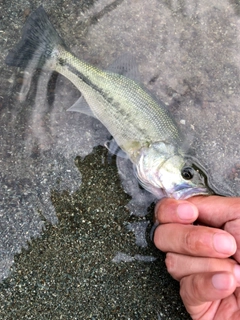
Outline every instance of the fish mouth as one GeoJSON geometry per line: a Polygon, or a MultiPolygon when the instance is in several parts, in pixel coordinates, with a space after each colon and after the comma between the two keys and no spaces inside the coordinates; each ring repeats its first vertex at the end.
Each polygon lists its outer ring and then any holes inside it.
{"type": "Polygon", "coordinates": [[[196,188],[190,187],[183,187],[179,188],[178,186],[178,188],[174,190],[173,195],[174,198],[178,200],[187,199],[193,196],[200,195],[210,195],[215,193],[210,189],[206,187],[194,187],[196,188]]]}

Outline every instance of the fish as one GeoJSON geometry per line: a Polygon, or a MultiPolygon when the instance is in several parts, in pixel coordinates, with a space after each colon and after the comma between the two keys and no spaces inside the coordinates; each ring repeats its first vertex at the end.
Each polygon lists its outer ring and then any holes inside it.
{"type": "Polygon", "coordinates": [[[81,93],[79,100],[68,110],[87,114],[99,120],[107,129],[113,138],[106,146],[111,152],[129,159],[132,163],[134,171],[139,182],[144,188],[158,199],[169,197],[177,199],[185,199],[200,194],[205,195],[212,194],[212,190],[208,187],[206,174],[202,167],[189,160],[188,156],[184,147],[184,140],[178,127],[163,102],[158,100],[150,93],[135,79],[129,77],[119,68],[118,73],[111,70],[102,70],[76,57],[69,49],[50,21],[44,8],[41,6],[30,14],[23,28],[21,40],[9,52],[5,60],[7,65],[23,68],[41,68],[57,72],[71,81],[81,93]]]}

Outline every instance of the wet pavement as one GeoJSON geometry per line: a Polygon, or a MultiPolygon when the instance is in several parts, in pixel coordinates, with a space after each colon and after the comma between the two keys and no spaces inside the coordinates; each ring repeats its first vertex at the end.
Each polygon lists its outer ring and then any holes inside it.
{"type": "Polygon", "coordinates": [[[118,159],[119,177],[115,158],[110,159],[102,146],[109,136],[105,128],[95,120],[84,115],[65,112],[79,98],[79,93],[64,77],[37,70],[32,74],[6,66],[3,61],[8,51],[18,41],[23,24],[30,12],[42,4],[59,32],[76,56],[104,69],[122,54],[129,52],[135,56],[138,63],[143,84],[160,99],[166,103],[195,152],[197,159],[207,167],[212,185],[220,192],[239,195],[240,154],[239,143],[239,50],[240,8],[238,2],[218,1],[195,3],[191,1],[165,1],[151,0],[146,3],[142,0],[56,1],[50,3],[46,1],[3,1],[0,5],[0,75],[0,183],[0,278],[4,279],[0,285],[0,319],[189,319],[178,295],[179,285],[167,274],[164,262],[164,254],[155,249],[148,237],[152,221],[152,207],[145,211],[151,201],[150,196],[139,188],[129,168],[129,164],[118,159]]]}

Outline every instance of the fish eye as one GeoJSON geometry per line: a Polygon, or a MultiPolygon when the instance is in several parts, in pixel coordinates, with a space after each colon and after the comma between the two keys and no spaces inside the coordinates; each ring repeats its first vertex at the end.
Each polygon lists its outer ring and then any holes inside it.
{"type": "Polygon", "coordinates": [[[191,167],[184,167],[181,172],[182,177],[186,180],[191,180],[193,178],[194,174],[194,169],[191,167]]]}

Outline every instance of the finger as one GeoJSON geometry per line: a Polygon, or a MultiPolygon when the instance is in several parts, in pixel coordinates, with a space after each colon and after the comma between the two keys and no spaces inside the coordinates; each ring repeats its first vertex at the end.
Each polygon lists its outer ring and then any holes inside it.
{"type": "Polygon", "coordinates": [[[226,223],[224,227],[224,230],[231,234],[235,239],[237,245],[237,249],[235,254],[234,255],[234,259],[239,262],[240,262],[240,231],[239,233],[240,227],[240,217],[239,219],[233,220],[226,223]]]}
{"type": "Polygon", "coordinates": [[[202,222],[208,225],[216,227],[222,227],[225,223],[229,221],[234,220],[239,217],[240,213],[240,198],[233,198],[217,196],[195,196],[187,200],[188,202],[194,205],[198,208],[200,218],[202,222]]]}
{"type": "Polygon", "coordinates": [[[196,256],[207,257],[224,258],[228,257],[232,255],[236,252],[236,243],[234,237],[225,231],[207,227],[203,226],[185,225],[170,223],[172,224],[159,225],[156,229],[154,235],[154,242],[157,248],[165,252],[173,252],[187,255],[196,256]]]}
{"type": "MultiPolygon", "coordinates": [[[[232,294],[235,290],[237,284],[234,275],[228,272],[220,272],[218,273],[206,273],[194,274],[183,278],[180,282],[180,294],[182,298],[184,304],[187,310],[195,320],[198,314],[197,320],[201,318],[204,313],[205,315],[205,319],[211,319],[206,317],[206,313],[213,301],[221,300],[227,297],[232,294]]],[[[213,317],[210,318],[213,319],[213,317]]]]}
{"type": "Polygon", "coordinates": [[[155,209],[155,219],[161,223],[183,223],[188,224],[193,222],[197,219],[198,215],[198,210],[196,206],[189,202],[185,200],[177,200],[168,198],[164,198],[156,204],[155,209]]]}
{"type": "Polygon", "coordinates": [[[240,312],[239,305],[240,291],[237,287],[233,294],[222,300],[216,313],[214,319],[219,320],[223,320],[227,319],[236,320],[240,319],[240,312]]]}
{"type": "Polygon", "coordinates": [[[201,273],[215,272],[226,271],[233,273],[240,273],[240,267],[235,260],[231,259],[219,259],[215,258],[195,257],[180,254],[172,253],[167,253],[165,261],[168,271],[175,280],[180,281],[182,278],[192,274],[201,273]]]}
{"type": "Polygon", "coordinates": [[[205,302],[218,300],[224,298],[234,292],[236,288],[236,281],[234,276],[229,272],[209,273],[193,274],[184,278],[180,282],[181,288],[180,292],[181,296],[185,303],[196,306],[205,302]]]}

